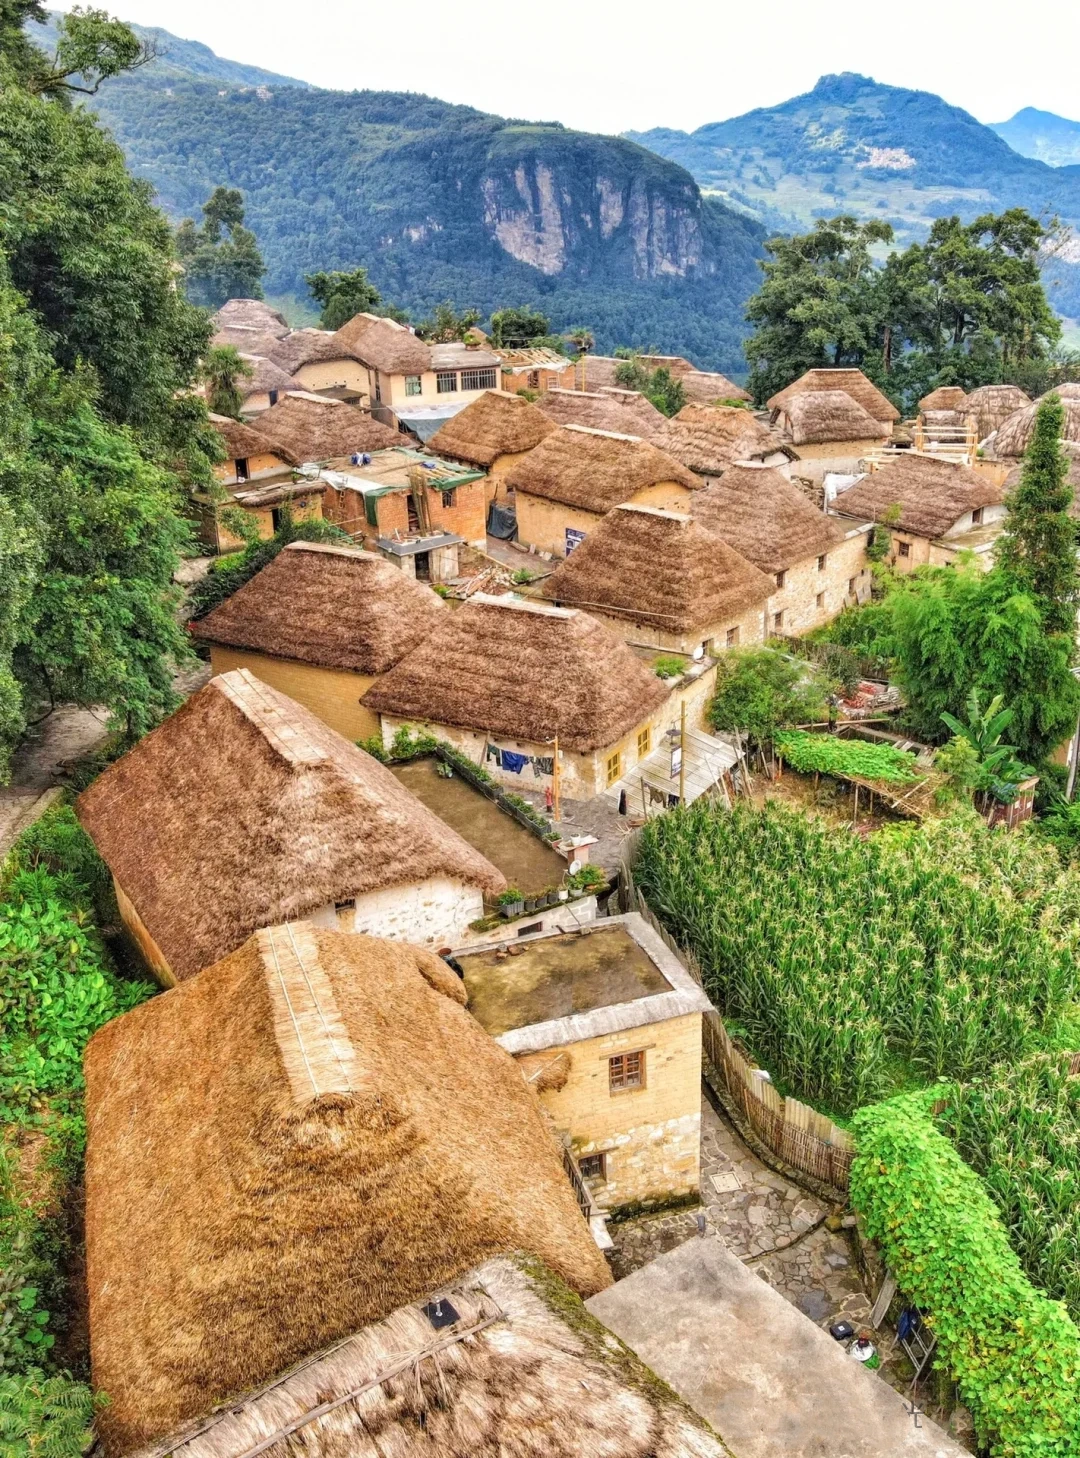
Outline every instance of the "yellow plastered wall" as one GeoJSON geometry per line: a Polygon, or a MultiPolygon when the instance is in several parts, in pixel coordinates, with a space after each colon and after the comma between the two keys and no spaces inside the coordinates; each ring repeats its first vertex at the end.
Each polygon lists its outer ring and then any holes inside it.
{"type": "Polygon", "coordinates": [[[303,365],[293,373],[293,379],[307,390],[312,392],[343,387],[366,397],[369,392],[369,381],[367,368],[355,360],[344,358],[337,360],[315,361],[303,365]]]}
{"type": "Polygon", "coordinates": [[[791,474],[820,483],[826,473],[853,474],[864,468],[861,464],[865,457],[882,448],[888,442],[889,434],[869,439],[838,442],[826,442],[796,445],[799,459],[793,466],[791,474]]]}
{"type": "MultiPolygon", "coordinates": [[[[256,522],[259,540],[269,540],[274,534],[273,507],[257,508],[245,507],[238,502],[224,502],[219,506],[216,526],[217,532],[217,549],[220,554],[242,550],[246,545],[244,539],[232,532],[221,518],[221,509],[241,509],[256,522]]],[[[322,518],[322,494],[318,493],[291,503],[292,514],[296,521],[322,518]]]]}
{"type": "Polygon", "coordinates": [[[697,1193],[700,1178],[701,1014],[695,1013],[521,1056],[517,1059],[527,1080],[562,1058],[569,1063],[564,1087],[542,1091],[540,1097],[558,1129],[568,1133],[575,1156],[605,1154],[606,1179],[589,1181],[596,1202],[609,1209],[636,1203],[659,1203],[697,1193]],[[645,1077],[643,1088],[612,1092],[609,1081],[609,1059],[615,1055],[644,1051],[645,1077]]]}
{"type": "Polygon", "coordinates": [[[506,453],[497,457],[487,469],[489,477],[485,483],[487,502],[495,499],[503,500],[508,492],[504,484],[505,477],[516,465],[527,457],[531,452],[524,451],[512,453],[506,453]]]}
{"type": "Polygon", "coordinates": [[[368,676],[349,670],[335,669],[224,646],[211,645],[211,665],[214,676],[239,668],[247,668],[264,683],[300,703],[325,723],[352,742],[381,732],[378,716],[360,704],[359,699],[376,680],[376,676],[368,676]]]}
{"type": "Polygon", "coordinates": [[[121,920],[147,966],[166,988],[177,986],[177,980],[158,946],[146,928],[134,906],[114,876],[113,885],[121,920]]]}
{"type": "MultiPolygon", "coordinates": [[[[566,555],[566,528],[588,533],[602,520],[604,514],[573,507],[519,490],[515,491],[519,542],[560,559],[566,555]]],[[[630,500],[631,504],[650,506],[671,511],[688,511],[693,492],[678,483],[658,483],[635,494],[630,500]]]]}
{"type": "Polygon", "coordinates": [[[819,570],[817,556],[805,559],[786,570],[784,588],[778,588],[768,602],[768,630],[797,636],[830,622],[855,596],[848,593],[851,580],[855,580],[855,595],[869,586],[870,578],[866,548],[869,538],[868,530],[847,539],[825,553],[825,567],[819,570]],[[783,611],[783,622],[778,628],[775,622],[775,614],[783,611]]]}
{"type": "MultiPolygon", "coordinates": [[[[271,453],[261,453],[247,458],[248,466],[248,480],[257,475],[279,471],[288,476],[291,469],[278,455],[271,453]]],[[[237,482],[235,457],[213,466],[214,476],[225,485],[247,484],[237,482]]]]}

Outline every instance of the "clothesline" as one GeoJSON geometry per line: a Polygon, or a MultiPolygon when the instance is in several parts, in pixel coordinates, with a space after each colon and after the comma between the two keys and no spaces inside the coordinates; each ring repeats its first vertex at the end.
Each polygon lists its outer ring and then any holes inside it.
{"type": "Polygon", "coordinates": [[[532,765],[534,775],[537,779],[554,774],[554,756],[534,756],[508,750],[487,742],[484,752],[484,760],[493,762],[502,769],[513,774],[521,774],[527,766],[532,765]]]}

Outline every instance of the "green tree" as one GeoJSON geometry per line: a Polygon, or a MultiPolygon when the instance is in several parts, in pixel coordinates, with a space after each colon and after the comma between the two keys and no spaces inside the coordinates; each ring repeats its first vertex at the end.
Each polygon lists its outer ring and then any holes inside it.
{"type": "Polygon", "coordinates": [[[946,760],[946,768],[957,781],[1007,802],[1015,797],[1015,787],[1030,772],[1016,760],[1014,746],[1002,743],[1003,734],[1014,718],[1012,710],[1003,707],[1004,701],[1002,694],[995,695],[984,708],[979,690],[973,687],[965,704],[966,719],[962,720],[947,711],[942,713],[941,719],[953,733],[952,749],[946,760]],[[961,743],[970,754],[955,746],[961,743]]]}
{"type": "Polygon", "coordinates": [[[1065,413],[1059,397],[1052,394],[1037,409],[1032,439],[1024,457],[1019,484],[1007,499],[1009,513],[995,553],[998,565],[1020,589],[1030,594],[1039,605],[1047,630],[1074,635],[1080,586],[1077,569],[1075,524],[1069,514],[1073,493],[1068,481],[1068,461],[1061,447],[1065,413]]]}
{"type": "Polygon", "coordinates": [[[491,315],[491,340],[497,348],[519,348],[533,346],[550,338],[550,322],[546,315],[535,309],[514,307],[501,309],[491,315]]]}
{"type": "Polygon", "coordinates": [[[711,724],[718,730],[744,732],[755,743],[766,743],[777,729],[821,719],[825,712],[827,689],[809,664],[769,647],[726,652],[718,664],[716,692],[709,709],[711,724]]]}
{"type": "Polygon", "coordinates": [[[253,376],[253,367],[232,345],[210,347],[203,364],[202,375],[206,388],[208,409],[213,413],[239,419],[244,397],[238,383],[253,376]]]}
{"type": "Polygon", "coordinates": [[[230,298],[262,298],[260,279],[266,270],[254,234],[244,226],[244,206],[241,191],[218,186],[204,205],[202,226],[187,218],[176,231],[176,252],[184,270],[185,291],[192,302],[216,310],[230,298]]]}
{"type": "Polygon", "coordinates": [[[366,268],[359,267],[349,272],[318,272],[307,275],[305,279],[310,295],[321,308],[320,327],[326,330],[337,330],[359,313],[376,313],[382,310],[382,299],[379,290],[370,282],[366,268]]]}
{"type": "Polygon", "coordinates": [[[477,309],[468,309],[458,312],[453,300],[447,300],[435,306],[431,315],[416,325],[416,334],[429,343],[449,343],[463,341],[470,330],[479,322],[480,314],[477,309]]]}
{"type": "Polygon", "coordinates": [[[624,388],[637,391],[646,396],[655,407],[668,417],[676,415],[688,402],[683,384],[671,375],[670,370],[664,365],[650,371],[638,355],[632,355],[616,366],[614,377],[616,384],[624,388]]]}

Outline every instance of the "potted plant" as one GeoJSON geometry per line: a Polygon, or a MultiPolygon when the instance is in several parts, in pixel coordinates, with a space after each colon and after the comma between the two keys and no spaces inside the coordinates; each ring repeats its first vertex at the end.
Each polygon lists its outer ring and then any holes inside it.
{"type": "Polygon", "coordinates": [[[526,907],[521,891],[514,887],[509,887],[497,896],[497,903],[500,913],[505,919],[509,920],[521,915],[526,907]]]}
{"type": "Polygon", "coordinates": [[[543,898],[533,897],[525,897],[525,911],[531,913],[536,911],[543,898]]]}
{"type": "Polygon", "coordinates": [[[570,888],[564,885],[557,889],[557,898],[559,902],[565,902],[568,900],[570,893],[570,888]]]}

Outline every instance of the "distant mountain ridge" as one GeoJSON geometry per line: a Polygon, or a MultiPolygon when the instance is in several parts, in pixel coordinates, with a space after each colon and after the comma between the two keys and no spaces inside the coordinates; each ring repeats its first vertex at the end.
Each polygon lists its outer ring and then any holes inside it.
{"type": "Polygon", "coordinates": [[[1080,164],[1080,122],[1027,106],[1006,122],[990,124],[992,129],[1016,152],[1055,167],[1080,164]]]}
{"type": "Polygon", "coordinates": [[[745,302],[757,286],[765,229],[717,199],[704,199],[688,172],[631,141],[499,117],[415,94],[326,91],[218,59],[210,50],[161,32],[162,59],[104,85],[92,104],[125,150],[133,172],[149,180],[172,218],[195,215],[215,185],[239,187],[268,266],[267,292],[303,296],[305,273],[364,264],[387,299],[420,315],[445,298],[487,312],[501,305],[526,304],[542,307],[557,329],[583,324],[593,328],[601,351],[627,343],[686,355],[700,366],[742,375],[745,302]]]}

